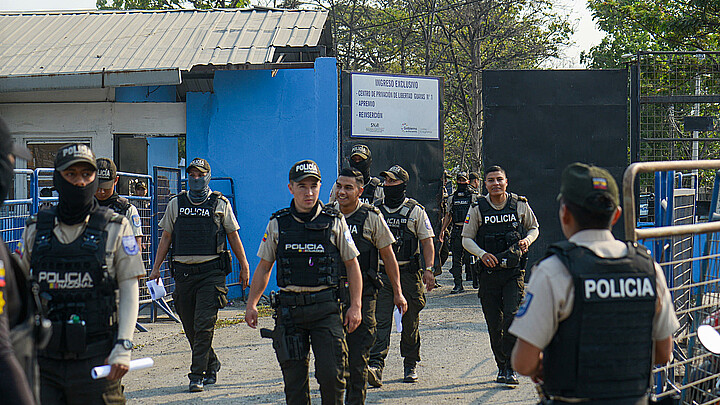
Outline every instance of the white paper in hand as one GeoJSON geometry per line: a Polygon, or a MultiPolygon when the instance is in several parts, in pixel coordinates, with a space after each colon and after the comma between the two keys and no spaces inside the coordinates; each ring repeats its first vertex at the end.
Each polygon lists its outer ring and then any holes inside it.
{"type": "MultiPolygon", "coordinates": [[[[154,362],[151,358],[148,357],[130,361],[129,366],[129,371],[133,371],[148,368],[153,366],[154,362]]],[[[98,379],[107,377],[110,373],[111,367],[110,365],[105,365],[101,366],[95,367],[91,370],[91,377],[94,379],[98,379]]]]}
{"type": "Polygon", "coordinates": [[[152,300],[156,300],[162,298],[166,295],[166,291],[163,284],[162,278],[158,278],[157,281],[153,280],[148,280],[146,284],[147,284],[152,300]]]}
{"type": "Polygon", "coordinates": [[[403,328],[402,323],[402,314],[396,306],[394,309],[394,319],[396,327],[396,331],[398,332],[402,332],[403,328]]]}

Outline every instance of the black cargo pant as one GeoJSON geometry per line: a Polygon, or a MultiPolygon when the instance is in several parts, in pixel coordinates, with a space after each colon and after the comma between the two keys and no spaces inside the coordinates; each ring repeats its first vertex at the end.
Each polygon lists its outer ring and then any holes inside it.
{"type": "Polygon", "coordinates": [[[466,273],[469,279],[472,279],[472,266],[470,266],[470,254],[464,250],[462,243],[462,237],[461,235],[463,226],[454,224],[451,235],[452,265],[450,272],[453,276],[455,285],[462,285],[462,270],[463,264],[465,265],[466,273]]]}
{"type": "MultiPolygon", "coordinates": [[[[401,355],[404,359],[404,367],[414,367],[420,360],[419,312],[425,307],[425,288],[422,282],[422,269],[414,271],[407,271],[400,268],[400,281],[403,294],[408,304],[408,309],[402,318],[402,325],[403,329],[401,334],[400,349],[401,355]]],[[[369,365],[383,370],[389,349],[394,307],[394,294],[389,279],[381,265],[380,275],[384,285],[378,292],[376,308],[377,331],[375,342],[370,351],[369,365]]]]}
{"type": "Polygon", "coordinates": [[[517,337],[507,332],[518,309],[524,294],[524,270],[518,268],[514,269],[508,269],[498,268],[490,273],[482,267],[479,271],[479,287],[478,292],[484,316],[488,326],[488,330],[491,346],[497,366],[501,370],[511,368],[510,356],[517,337]]]}
{"type": "MultiPolygon", "coordinates": [[[[367,391],[367,372],[369,355],[370,349],[375,340],[376,330],[376,320],[375,316],[377,297],[377,290],[371,286],[364,286],[363,290],[362,305],[362,321],[356,330],[351,333],[347,334],[348,358],[348,368],[349,374],[347,378],[346,399],[345,404],[364,404],[367,391]]],[[[366,278],[363,282],[368,282],[366,278]]]]}
{"type": "MultiPolygon", "coordinates": [[[[121,380],[111,381],[104,378],[95,380],[91,379],[91,371],[93,367],[104,365],[108,354],[97,356],[81,360],[64,360],[42,357],[38,359],[41,376],[41,404],[46,405],[103,405],[122,404],[126,403],[121,384],[121,380]]],[[[0,397],[0,403],[4,401],[0,397]]]]}
{"type": "Polygon", "coordinates": [[[287,405],[307,405],[311,404],[309,390],[309,350],[311,344],[315,359],[315,375],[320,387],[322,404],[327,405],[334,404],[339,405],[343,403],[343,395],[345,387],[345,374],[347,358],[347,349],[339,302],[335,301],[329,301],[305,305],[300,305],[284,307],[282,303],[276,310],[279,314],[285,309],[289,310],[289,316],[292,320],[292,325],[288,325],[284,316],[276,316],[276,331],[280,323],[287,333],[295,335],[301,343],[302,353],[291,353],[297,358],[291,359],[281,359],[278,354],[277,358],[282,370],[287,405]]]}
{"type": "Polygon", "coordinates": [[[192,361],[188,377],[192,380],[202,379],[207,371],[217,371],[220,367],[220,363],[212,347],[215,323],[217,319],[218,310],[224,307],[227,303],[227,296],[228,290],[225,284],[225,273],[218,268],[210,271],[193,274],[177,270],[175,272],[175,288],[173,295],[176,310],[179,316],[192,351],[192,361]]]}

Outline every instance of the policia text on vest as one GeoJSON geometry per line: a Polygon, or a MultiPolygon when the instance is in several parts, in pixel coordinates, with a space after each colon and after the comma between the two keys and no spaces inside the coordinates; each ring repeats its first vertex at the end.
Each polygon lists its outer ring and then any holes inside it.
{"type": "Polygon", "coordinates": [[[351,334],[361,322],[362,277],[357,259],[358,253],[345,220],[337,210],[323,205],[318,200],[321,177],[316,162],[305,160],[296,163],[290,168],[288,189],[293,196],[291,206],[274,213],[270,219],[258,251],[260,261],[254,274],[247,303],[245,319],[249,327],[257,328],[258,320],[257,304],[268,283],[273,264],[277,261],[277,283],[281,291],[273,300],[275,328],[272,332],[267,331],[262,335],[272,337],[274,349],[283,374],[287,404],[310,404],[308,377],[308,358],[311,345],[316,360],[315,375],[320,386],[323,403],[342,404],[345,382],[347,347],[344,337],[343,323],[351,334]],[[343,264],[346,272],[350,297],[350,304],[343,322],[338,290],[343,264]]]}
{"type": "Polygon", "coordinates": [[[218,311],[228,303],[225,276],[231,271],[230,254],[227,248],[228,243],[240,263],[240,280],[244,288],[248,285],[249,269],[243,245],[238,234],[239,226],[228,200],[221,193],[209,190],[210,164],[203,158],[194,158],[186,170],[188,177],[188,191],[182,192],[170,200],[160,224],[163,230],[156,257],[149,279],[153,280],[160,277],[160,267],[169,251],[172,274],[175,279],[174,302],[192,351],[189,379],[189,391],[196,392],[204,390],[204,385],[216,383],[221,364],[212,346],[214,327],[218,311]]]}

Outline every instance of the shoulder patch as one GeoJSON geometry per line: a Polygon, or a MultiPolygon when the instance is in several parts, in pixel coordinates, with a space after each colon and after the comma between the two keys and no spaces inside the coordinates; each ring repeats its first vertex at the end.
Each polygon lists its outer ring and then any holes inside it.
{"type": "Polygon", "coordinates": [[[533,294],[529,292],[527,292],[524,297],[519,308],[517,313],[514,317],[519,318],[526,314],[527,311],[530,305],[533,298],[533,294]]]}
{"type": "Polygon", "coordinates": [[[135,236],[122,236],[122,245],[124,250],[127,255],[132,256],[139,254],[139,248],[136,241],[135,236]]]}
{"type": "Polygon", "coordinates": [[[323,213],[330,216],[339,217],[337,218],[342,217],[342,215],[340,211],[328,205],[324,205],[321,211],[323,213]]]}
{"type": "Polygon", "coordinates": [[[519,196],[517,197],[519,201],[527,202],[528,201],[526,197],[524,196],[519,196]]]}
{"type": "Polygon", "coordinates": [[[131,220],[132,218],[132,224],[137,228],[141,227],[141,220],[139,216],[139,215],[135,214],[137,215],[132,215],[131,220]]]}

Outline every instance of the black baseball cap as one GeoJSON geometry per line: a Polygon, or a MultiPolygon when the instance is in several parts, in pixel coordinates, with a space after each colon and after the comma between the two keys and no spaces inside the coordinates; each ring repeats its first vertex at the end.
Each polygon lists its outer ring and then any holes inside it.
{"type": "Polygon", "coordinates": [[[474,172],[470,172],[469,175],[469,180],[476,180],[474,179],[480,180],[481,178],[479,174],[480,173],[474,172]]]}
{"type": "Polygon", "coordinates": [[[134,189],[146,189],[147,191],[147,187],[144,181],[138,179],[135,183],[134,185],[134,189]]]}
{"type": "Polygon", "coordinates": [[[98,187],[104,189],[110,189],[114,184],[115,180],[117,176],[117,168],[115,164],[111,159],[105,158],[98,158],[96,162],[97,164],[97,169],[98,187]]]}
{"type": "Polygon", "coordinates": [[[364,159],[368,159],[371,155],[371,151],[370,151],[369,147],[363,144],[357,144],[352,147],[350,156],[351,158],[356,155],[357,155],[364,159]]]}
{"type": "Polygon", "coordinates": [[[313,177],[317,179],[317,180],[321,180],[321,174],[318,165],[312,160],[307,159],[296,162],[292,167],[289,173],[289,180],[293,182],[298,182],[308,177],[313,177]]]}
{"type": "Polygon", "coordinates": [[[209,164],[205,159],[199,158],[194,158],[187,167],[186,171],[192,167],[194,167],[201,171],[204,175],[205,174],[211,171],[210,165],[209,164]]]}
{"type": "Polygon", "coordinates": [[[56,170],[61,171],[65,170],[74,164],[79,163],[87,163],[97,170],[96,158],[89,146],[78,143],[71,143],[63,146],[57,151],[54,164],[56,170]]]}
{"type": "Polygon", "coordinates": [[[409,179],[409,173],[399,165],[395,165],[386,171],[383,171],[380,175],[386,178],[393,180],[401,180],[406,183],[409,179]]]}
{"type": "Polygon", "coordinates": [[[467,173],[463,172],[459,172],[456,176],[456,181],[459,182],[466,182],[468,181],[468,177],[467,173]]]}
{"type": "Polygon", "coordinates": [[[606,169],[599,167],[576,162],[571,164],[565,168],[562,174],[560,192],[558,199],[562,198],[586,209],[593,212],[603,212],[612,211],[619,206],[619,192],[618,187],[613,177],[606,169]],[[602,204],[595,198],[599,196],[605,196],[611,201],[612,205],[602,204]]]}

